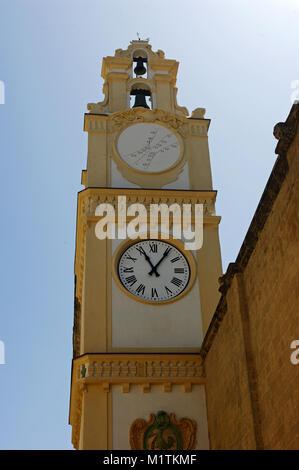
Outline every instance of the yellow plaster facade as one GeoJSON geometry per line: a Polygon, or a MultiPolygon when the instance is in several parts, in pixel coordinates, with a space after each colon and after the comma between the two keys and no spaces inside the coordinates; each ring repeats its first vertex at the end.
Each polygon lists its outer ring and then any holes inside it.
{"type": "MultiPolygon", "coordinates": [[[[142,416],[135,416],[133,421],[140,418],[147,419],[149,413],[158,413],[162,406],[166,414],[174,413],[178,419],[187,418],[195,422],[199,438],[195,438],[195,449],[209,448],[205,400],[205,373],[198,353],[219,299],[218,280],[222,273],[218,228],[220,217],[215,214],[216,191],[213,191],[208,143],[209,120],[204,118],[205,110],[197,107],[189,118],[187,109],[177,105],[176,77],[179,62],[166,59],[163,51],[153,52],[148,41],[133,41],[126,50],[117,49],[113,57],[104,57],[102,69],[104,101],[88,104],[89,113],[85,115],[84,128],[88,135],[87,169],[82,172],[82,183],[85,187],[78,196],[75,266],[75,298],[74,353],[71,392],[70,417],[73,444],[76,449],[113,449],[118,444],[130,449],[130,428],[134,411],[130,408],[131,398],[127,399],[128,413],[122,408],[129,395],[138,401],[142,416]],[[100,218],[94,214],[99,203],[108,203],[115,207],[119,196],[126,196],[127,208],[133,203],[143,203],[147,209],[151,203],[163,204],[203,204],[203,247],[196,252],[187,252],[191,273],[189,286],[183,294],[172,299],[171,303],[150,305],[138,301],[123,288],[117,278],[115,263],[123,249],[130,241],[99,240],[96,236],[95,227],[100,218]],[[180,145],[180,155],[176,163],[166,170],[157,173],[135,170],[123,161],[117,150],[117,139],[121,132],[137,123],[153,123],[164,127],[176,137],[180,145]],[[130,92],[137,89],[149,91],[152,108],[130,107],[130,92]],[[144,57],[147,68],[146,78],[133,76],[134,59],[144,57]],[[188,406],[181,408],[181,392],[189,394],[188,406]],[[116,421],[121,408],[121,425],[117,431],[116,421]],[[118,438],[117,432],[125,433],[124,441],[118,438]]],[[[181,246],[180,241],[170,240],[174,245],[181,246]]],[[[126,225],[132,218],[126,216],[126,225]]]]}

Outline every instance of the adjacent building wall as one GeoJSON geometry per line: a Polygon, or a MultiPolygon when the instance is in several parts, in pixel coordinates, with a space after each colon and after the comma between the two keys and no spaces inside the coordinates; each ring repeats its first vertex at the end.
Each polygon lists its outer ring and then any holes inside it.
{"type": "Polygon", "coordinates": [[[299,103],[293,106],[286,123],[279,123],[274,130],[275,136],[280,139],[276,151],[279,155],[236,261],[229,265],[227,272],[221,279],[221,298],[204,341],[201,354],[205,360],[207,401],[210,443],[211,449],[299,449],[299,365],[293,365],[290,360],[291,352],[290,345],[293,340],[299,340],[299,315],[298,303],[299,281],[298,265],[299,245],[298,241],[299,225],[298,203],[299,199],[298,181],[299,133],[299,103]]]}

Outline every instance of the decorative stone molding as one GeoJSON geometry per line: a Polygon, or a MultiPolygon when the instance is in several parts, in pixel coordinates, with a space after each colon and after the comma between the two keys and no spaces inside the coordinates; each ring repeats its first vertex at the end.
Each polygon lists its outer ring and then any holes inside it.
{"type": "Polygon", "coordinates": [[[161,122],[171,127],[185,137],[188,133],[188,121],[186,117],[178,115],[159,109],[155,109],[149,110],[145,108],[137,107],[138,108],[133,108],[123,111],[114,113],[109,116],[110,120],[110,132],[120,131],[124,128],[127,127],[128,123],[153,122],[157,123],[161,122]]]}
{"type": "Polygon", "coordinates": [[[100,112],[99,108],[97,112],[97,110],[93,110],[93,114],[85,114],[84,130],[90,132],[102,133],[106,133],[107,131],[107,116],[100,113],[100,112]]]}
{"type": "Polygon", "coordinates": [[[84,130],[88,132],[96,132],[100,133],[104,132],[113,133],[119,132],[130,124],[145,122],[160,123],[166,124],[178,132],[182,137],[186,137],[188,134],[192,136],[206,137],[208,135],[209,119],[196,119],[192,117],[189,119],[182,115],[169,113],[160,109],[148,110],[144,108],[134,108],[111,114],[107,116],[102,108],[100,109],[97,104],[92,107],[90,103],[92,113],[85,115],[85,121],[84,130]]]}
{"type": "Polygon", "coordinates": [[[109,203],[117,210],[118,198],[120,196],[126,196],[127,209],[130,205],[138,202],[144,204],[148,210],[151,204],[165,204],[170,205],[176,203],[180,205],[187,204],[191,204],[193,209],[194,204],[204,204],[204,214],[207,216],[215,216],[215,205],[216,191],[175,191],[172,193],[168,190],[161,191],[155,190],[131,189],[97,188],[90,188],[79,192],[79,217],[83,216],[94,215],[97,207],[100,203],[109,203]]]}
{"type": "Polygon", "coordinates": [[[130,445],[132,450],[193,450],[196,442],[196,422],[188,418],[182,418],[177,421],[174,413],[167,414],[165,411],[159,411],[156,415],[152,413],[149,417],[148,423],[143,419],[136,419],[132,424],[130,428],[130,445]]]}
{"type": "Polygon", "coordinates": [[[205,121],[201,124],[195,123],[190,123],[189,129],[190,135],[195,136],[205,137],[207,136],[208,124],[209,121],[205,121]]]}
{"type": "Polygon", "coordinates": [[[88,393],[89,387],[97,386],[105,393],[110,393],[113,386],[117,385],[121,387],[123,393],[130,393],[132,384],[142,387],[144,393],[151,393],[151,385],[159,385],[165,393],[171,393],[174,385],[181,385],[185,392],[191,392],[193,383],[203,385],[205,381],[205,375],[202,363],[202,357],[198,354],[160,354],[156,353],[146,354],[107,354],[86,354],[73,360],[71,397],[70,420],[72,427],[72,441],[75,448],[79,449],[79,439],[83,394],[88,393]]]}
{"type": "Polygon", "coordinates": [[[119,383],[119,378],[121,382],[128,384],[133,383],[138,379],[148,379],[154,383],[157,378],[166,385],[167,392],[172,383],[180,383],[180,380],[187,378],[196,382],[196,379],[204,377],[204,372],[202,366],[202,358],[198,355],[166,355],[162,354],[156,356],[151,354],[149,359],[148,355],[142,355],[138,354],[134,355],[112,354],[114,355],[105,354],[101,355],[88,355],[78,358],[76,365],[76,374],[77,380],[85,379],[86,383],[91,383],[95,381],[109,383],[119,383]]]}

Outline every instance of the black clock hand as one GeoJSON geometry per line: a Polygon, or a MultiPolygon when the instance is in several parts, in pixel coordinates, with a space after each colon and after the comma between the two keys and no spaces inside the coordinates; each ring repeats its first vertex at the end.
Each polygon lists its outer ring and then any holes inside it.
{"type": "Polygon", "coordinates": [[[140,248],[137,247],[136,249],[142,254],[143,254],[145,258],[148,262],[150,265],[152,269],[151,273],[155,273],[157,278],[158,277],[161,275],[156,271],[156,270],[150,259],[150,258],[146,253],[142,247],[140,248]]]}
{"type": "Polygon", "coordinates": [[[152,268],[152,270],[156,275],[156,277],[159,277],[160,275],[156,270],[156,268],[152,263],[148,255],[145,254],[145,259],[148,261],[152,268]]]}
{"type": "Polygon", "coordinates": [[[172,249],[168,247],[163,254],[162,258],[159,261],[155,266],[154,265],[152,269],[149,273],[149,275],[152,275],[154,271],[156,273],[156,277],[158,273],[159,276],[159,273],[157,272],[157,268],[162,262],[165,258],[166,257],[167,257],[171,250],[172,249]]]}

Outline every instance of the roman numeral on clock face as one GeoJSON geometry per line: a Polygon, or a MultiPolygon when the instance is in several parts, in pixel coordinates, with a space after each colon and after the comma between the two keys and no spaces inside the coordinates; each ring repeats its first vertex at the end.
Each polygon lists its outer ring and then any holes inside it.
{"type": "Polygon", "coordinates": [[[146,254],[143,248],[141,247],[136,247],[136,249],[141,255],[145,255],[146,254]]]}
{"type": "Polygon", "coordinates": [[[151,243],[149,244],[150,248],[150,252],[157,253],[158,249],[158,245],[155,243],[151,243]]]}
{"type": "Polygon", "coordinates": [[[185,269],[183,268],[176,268],[175,267],[174,272],[178,274],[181,273],[183,274],[185,271],[185,269]]]}
{"type": "Polygon", "coordinates": [[[157,297],[158,297],[158,294],[156,289],[154,288],[152,288],[151,291],[151,296],[152,298],[157,297]]]}
{"type": "Polygon", "coordinates": [[[134,276],[136,275],[131,275],[133,276],[130,276],[126,278],[126,282],[131,286],[135,284],[137,281],[136,277],[134,276]]]}
{"type": "Polygon", "coordinates": [[[171,263],[174,263],[180,260],[180,257],[178,256],[176,257],[172,259],[171,258],[171,263]]]}
{"type": "Polygon", "coordinates": [[[182,280],[175,277],[173,277],[173,280],[172,278],[171,283],[177,286],[177,287],[181,287],[179,286],[181,285],[183,281],[182,280]]]}
{"type": "Polygon", "coordinates": [[[136,288],[136,292],[142,295],[143,295],[145,290],[145,286],[142,284],[141,284],[136,288]]]}
{"type": "Polygon", "coordinates": [[[123,272],[126,273],[132,273],[134,268],[133,267],[129,267],[127,268],[123,268],[123,272]]]}
{"type": "Polygon", "coordinates": [[[172,294],[172,292],[166,285],[165,288],[167,295],[172,294]]]}
{"type": "Polygon", "coordinates": [[[136,258],[132,257],[129,255],[127,255],[127,259],[129,259],[134,262],[138,259],[136,258]]]}

